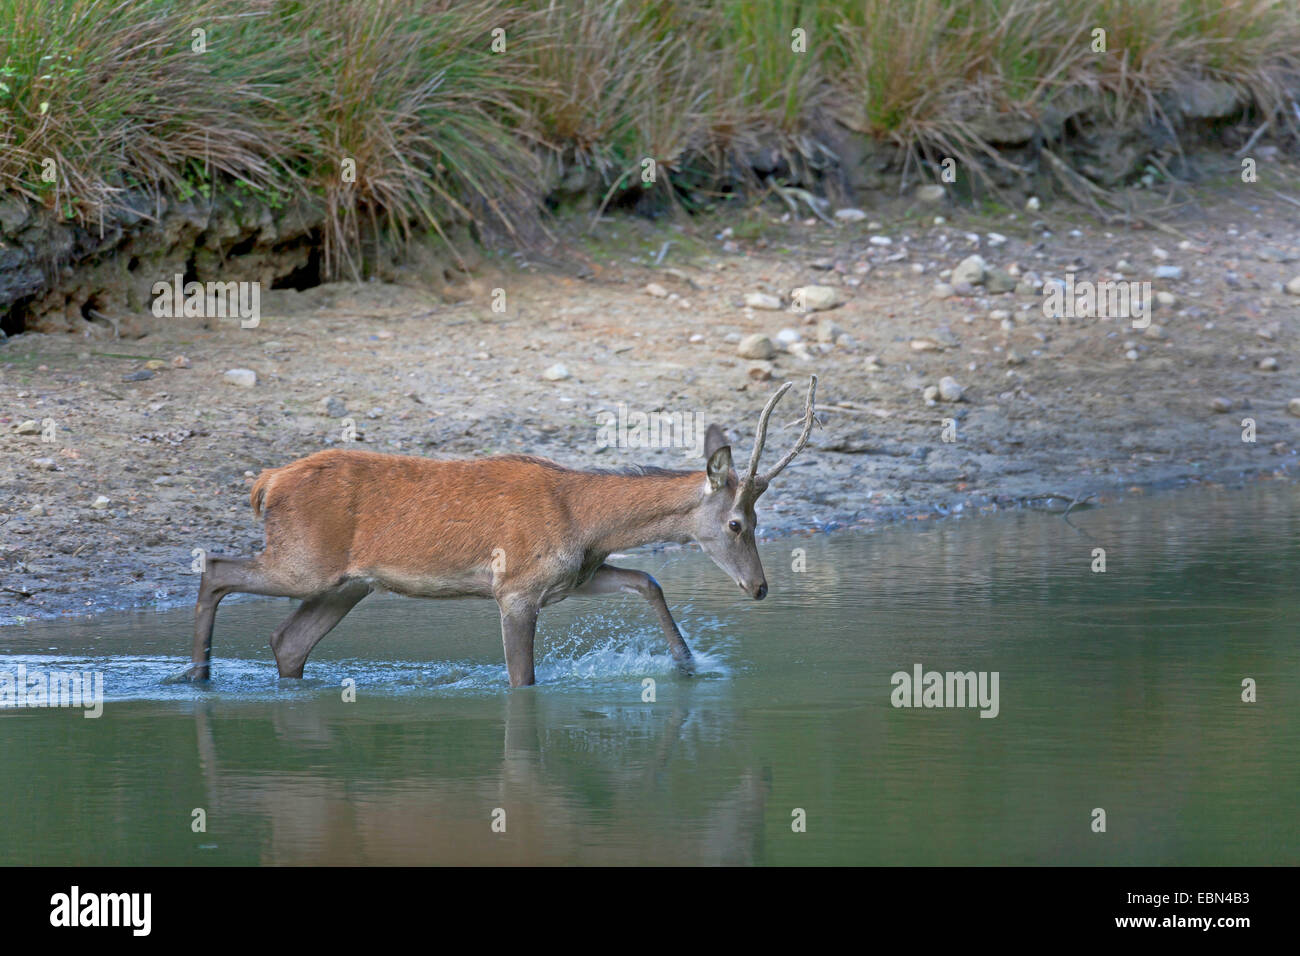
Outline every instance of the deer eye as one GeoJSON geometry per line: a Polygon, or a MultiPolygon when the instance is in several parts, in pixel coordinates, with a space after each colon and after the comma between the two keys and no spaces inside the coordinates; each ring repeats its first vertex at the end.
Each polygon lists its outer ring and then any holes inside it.
{"type": "Polygon", "coordinates": [[[740,522],[736,520],[730,520],[728,526],[732,532],[739,534],[742,530],[742,526],[740,522]]]}

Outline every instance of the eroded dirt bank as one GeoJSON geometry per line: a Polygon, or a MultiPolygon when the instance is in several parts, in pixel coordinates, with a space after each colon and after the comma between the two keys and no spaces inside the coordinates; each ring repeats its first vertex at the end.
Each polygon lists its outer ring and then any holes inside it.
{"type": "Polygon", "coordinates": [[[986,218],[914,201],[833,227],[816,219],[727,232],[725,221],[673,227],[614,218],[597,229],[598,244],[533,264],[506,256],[486,264],[449,305],[408,289],[378,284],[264,293],[260,326],[164,324],[137,341],[26,334],[0,344],[0,621],[193,599],[192,551],[253,553],[262,539],[246,501],[253,474],[340,441],[351,420],[361,448],[448,457],[526,451],[575,465],[700,466],[678,448],[600,448],[601,413],[687,413],[728,426],[744,462],[762,402],[782,380],[796,382],[768,442],[775,456],[792,440],[808,373],[819,374],[823,428],[760,505],[761,532],[771,535],[1028,504],[1056,508],[1091,494],[1096,505],[1140,487],[1289,477],[1295,474],[1300,382],[1295,368],[1300,302],[1285,286],[1300,276],[1300,209],[1266,192],[1226,188],[1204,194],[1169,223],[1179,234],[1102,226],[1063,206],[986,218]],[[1149,281],[1162,296],[1143,331],[1124,319],[1050,317],[1036,279],[1149,281]],[[812,284],[831,287],[842,306],[804,314],[790,311],[791,290],[812,284]],[[766,363],[739,355],[761,333],[779,347],[783,328],[802,337],[766,363]],[[974,253],[984,257],[987,273],[977,285],[947,273],[974,253]],[[949,376],[961,390],[961,401],[927,404],[923,392],[949,376]],[[757,292],[779,299],[780,311],[744,305],[757,292]],[[232,368],[256,373],[251,388],[228,381],[232,368]],[[504,290],[505,312],[493,312],[494,289],[504,290]],[[1244,419],[1253,420],[1256,441],[1243,441],[1244,419]],[[945,441],[945,419],[955,421],[955,441],[945,441]]]}

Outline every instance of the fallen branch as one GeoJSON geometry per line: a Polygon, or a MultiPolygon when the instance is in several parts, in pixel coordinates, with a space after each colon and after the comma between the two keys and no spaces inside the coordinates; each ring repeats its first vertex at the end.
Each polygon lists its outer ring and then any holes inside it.
{"type": "Polygon", "coordinates": [[[1248,139],[1241,149],[1236,152],[1235,156],[1239,158],[1245,156],[1254,145],[1262,134],[1268,129],[1271,124],[1271,119],[1268,119],[1258,128],[1254,132],[1248,139]]]}
{"type": "Polygon", "coordinates": [[[822,212],[816,198],[806,190],[794,187],[781,186],[769,175],[766,180],[767,184],[790,208],[792,215],[798,216],[798,205],[795,199],[801,199],[807,204],[814,215],[833,227],[838,227],[837,223],[822,212]]]}
{"type": "Polygon", "coordinates": [[[1269,191],[1271,192],[1279,198],[1295,206],[1300,207],[1300,201],[1276,190],[1270,189],[1269,191]]]}

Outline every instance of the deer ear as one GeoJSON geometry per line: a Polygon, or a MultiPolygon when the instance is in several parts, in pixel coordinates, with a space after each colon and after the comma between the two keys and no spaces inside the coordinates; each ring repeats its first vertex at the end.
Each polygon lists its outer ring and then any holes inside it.
{"type": "Polygon", "coordinates": [[[706,469],[711,492],[716,492],[725,486],[729,473],[732,468],[732,460],[731,449],[729,445],[723,445],[712,453],[708,460],[706,469]]]}
{"type": "Polygon", "coordinates": [[[706,431],[704,447],[704,454],[706,459],[711,458],[716,451],[729,444],[724,432],[720,427],[715,424],[711,424],[706,431]]]}

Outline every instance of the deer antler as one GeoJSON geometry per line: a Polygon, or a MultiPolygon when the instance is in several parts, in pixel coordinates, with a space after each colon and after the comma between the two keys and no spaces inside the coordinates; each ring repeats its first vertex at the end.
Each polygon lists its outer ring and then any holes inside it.
{"type": "Polygon", "coordinates": [[[760,476],[758,472],[759,461],[764,448],[769,420],[776,405],[784,394],[793,387],[793,383],[786,383],[770,398],[761,414],[747,472],[742,481],[744,493],[756,496],[766,490],[768,485],[804,448],[810,436],[815,417],[815,390],[818,377],[811,375],[805,410],[804,425],[801,434],[793,449],[784,456],[773,469],[760,476]]]}

